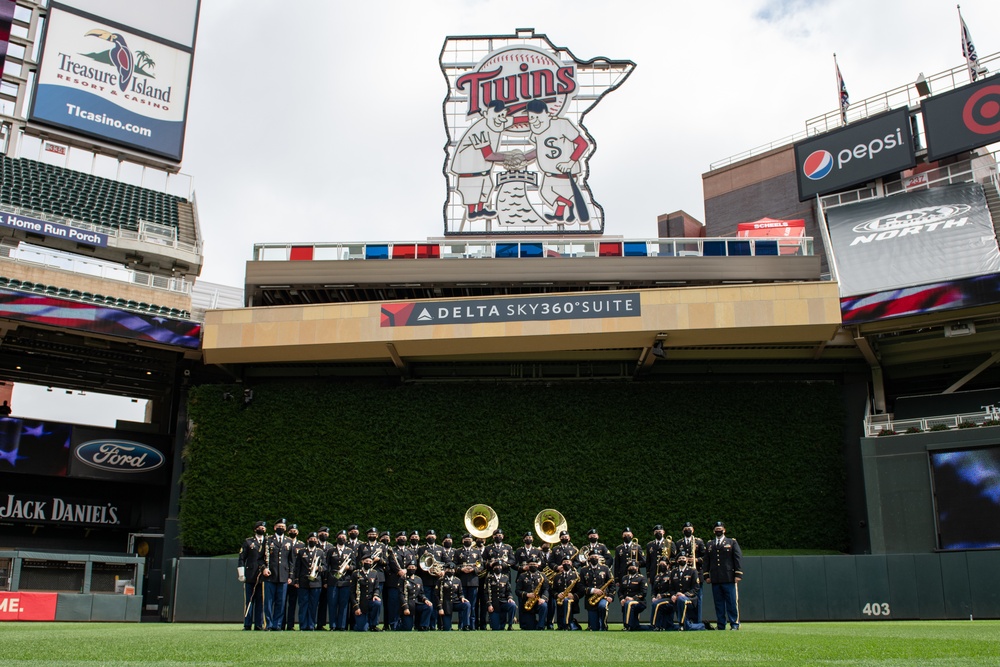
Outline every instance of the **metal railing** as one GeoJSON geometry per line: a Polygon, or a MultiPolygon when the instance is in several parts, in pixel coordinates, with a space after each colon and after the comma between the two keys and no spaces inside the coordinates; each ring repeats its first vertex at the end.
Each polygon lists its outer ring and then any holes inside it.
{"type": "Polygon", "coordinates": [[[303,259],[318,261],[326,260],[445,259],[560,258],[595,257],[659,257],[668,258],[697,257],[772,256],[810,256],[814,254],[814,243],[811,237],[788,238],[768,237],[746,238],[668,238],[629,240],[571,239],[540,240],[536,239],[514,239],[462,241],[353,242],[300,244],[254,244],[253,261],[291,261],[294,255],[298,259],[304,249],[310,250],[303,259]]]}
{"type": "Polygon", "coordinates": [[[874,415],[867,417],[864,421],[864,425],[866,437],[878,437],[882,435],[904,435],[932,431],[936,431],[975,427],[1000,425],[1000,406],[994,405],[982,406],[982,411],[952,415],[945,415],[911,419],[894,420],[884,415],[874,415]]]}
{"type": "Polygon", "coordinates": [[[159,290],[187,295],[191,294],[192,284],[183,278],[165,276],[137,271],[123,267],[117,267],[84,259],[54,254],[30,247],[21,246],[16,248],[11,248],[9,256],[0,252],[0,261],[10,261],[25,265],[38,266],[96,278],[152,288],[159,290]]]}
{"type": "MultiPolygon", "coordinates": [[[[926,96],[921,96],[917,90],[915,81],[851,104],[847,113],[848,122],[855,122],[889,110],[905,106],[909,108],[917,107],[926,96]]],[[[711,163],[708,169],[711,171],[798,141],[805,138],[843,127],[839,108],[807,120],[804,131],[734,155],[711,163]]],[[[967,66],[963,64],[925,78],[933,94],[939,94],[970,83],[967,66]]],[[[1000,52],[979,59],[979,64],[994,70],[1000,69],[1000,52]]]]}

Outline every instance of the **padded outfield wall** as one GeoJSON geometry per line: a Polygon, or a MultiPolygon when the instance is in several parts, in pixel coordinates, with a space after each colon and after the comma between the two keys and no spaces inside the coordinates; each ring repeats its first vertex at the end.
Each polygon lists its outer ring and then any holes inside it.
{"type": "Polygon", "coordinates": [[[553,507],[566,515],[575,544],[581,545],[592,526],[611,548],[618,544],[623,527],[630,526],[643,543],[651,538],[652,525],[662,523],[675,538],[688,519],[706,536],[712,523],[721,519],[746,549],[849,549],[845,448],[854,420],[848,421],[844,386],[832,382],[622,383],[616,382],[411,384],[318,380],[254,383],[252,404],[242,406],[242,385],[193,387],[188,404],[192,430],[186,450],[180,520],[185,553],[205,555],[235,553],[255,520],[285,517],[306,532],[327,524],[335,531],[352,523],[384,529],[464,533],[462,517],[471,504],[487,503],[497,511],[509,542],[517,544],[539,510],[553,507]]]}

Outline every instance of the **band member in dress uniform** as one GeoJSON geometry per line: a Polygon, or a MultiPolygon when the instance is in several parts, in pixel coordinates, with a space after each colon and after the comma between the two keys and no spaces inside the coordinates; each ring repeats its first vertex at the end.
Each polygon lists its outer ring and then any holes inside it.
{"type": "Polygon", "coordinates": [[[510,568],[514,567],[516,562],[514,555],[514,549],[509,545],[503,542],[504,536],[502,529],[498,528],[494,531],[493,537],[493,541],[483,549],[483,557],[487,562],[492,563],[499,561],[504,569],[503,574],[510,576],[510,568]]]}
{"type": "MultiPolygon", "coordinates": [[[[293,587],[286,591],[286,605],[282,629],[287,631],[294,630],[296,619],[296,612],[298,595],[296,590],[293,587]]],[[[295,560],[300,550],[305,548],[305,544],[298,538],[299,531],[297,525],[294,523],[288,526],[287,534],[291,543],[289,559],[290,569],[294,567],[295,560]]]]}
{"type": "Polygon", "coordinates": [[[385,581],[384,630],[396,630],[399,624],[400,616],[400,592],[401,580],[406,578],[406,565],[409,561],[414,560],[416,556],[407,550],[406,531],[399,531],[396,535],[396,546],[386,551],[385,581]]]}
{"type": "Polygon", "coordinates": [[[264,630],[264,582],[271,574],[267,567],[267,560],[265,556],[266,530],[266,521],[257,521],[254,525],[254,535],[246,539],[241,546],[239,554],[237,572],[239,581],[244,584],[244,630],[264,630]]]}
{"type": "Polygon", "coordinates": [[[385,553],[388,554],[391,548],[390,539],[390,535],[389,531],[384,530],[379,532],[378,541],[382,546],[385,553]]]}
{"type": "Polygon", "coordinates": [[[548,615],[549,587],[548,581],[539,569],[541,559],[532,554],[527,562],[527,570],[517,577],[515,592],[518,602],[518,616],[521,630],[544,630],[548,615]]]}
{"type": "Polygon", "coordinates": [[[658,574],[658,563],[663,560],[669,563],[671,559],[673,548],[673,544],[672,539],[668,536],[665,537],[665,532],[662,525],[658,524],[653,527],[653,540],[647,543],[645,549],[645,564],[647,581],[651,586],[653,578],[658,574]]]}
{"type": "Polygon", "coordinates": [[[309,534],[306,548],[300,550],[294,563],[293,570],[293,587],[297,589],[299,613],[299,626],[301,631],[314,631],[317,627],[316,622],[318,606],[325,578],[326,562],[325,555],[319,544],[318,534],[314,532],[309,534]]]}
{"type": "MultiPolygon", "coordinates": [[[[434,559],[443,565],[443,548],[436,543],[437,536],[435,530],[432,529],[425,532],[425,544],[418,549],[418,559],[421,563],[427,553],[433,554],[434,559]]],[[[420,576],[424,584],[424,593],[427,598],[431,600],[435,610],[438,606],[437,591],[437,586],[440,576],[433,574],[429,571],[421,568],[420,572],[420,576]]],[[[442,629],[442,624],[435,621],[434,622],[438,629],[442,629]]]]}
{"type": "Polygon", "coordinates": [[[463,594],[470,604],[470,612],[469,629],[476,629],[477,625],[480,580],[477,571],[481,569],[484,570],[481,550],[473,546],[473,541],[471,535],[467,533],[462,537],[462,547],[455,552],[455,560],[457,567],[457,574],[463,585],[463,594]]]}
{"type": "MultiPolygon", "coordinates": [[[[357,524],[350,524],[347,529],[346,543],[356,555],[360,552],[359,529],[357,524]]],[[[356,561],[355,566],[360,568],[360,561],[356,561]]]]}
{"type": "Polygon", "coordinates": [[[327,552],[328,560],[328,578],[326,596],[330,619],[330,629],[345,631],[350,629],[352,622],[348,618],[352,574],[356,571],[358,562],[357,555],[348,544],[347,530],[340,530],[336,538],[336,544],[330,546],[327,552]]]}
{"type": "Polygon", "coordinates": [[[487,630],[489,621],[489,614],[487,607],[485,593],[485,581],[491,571],[488,565],[489,561],[485,555],[485,550],[487,545],[485,537],[475,537],[475,546],[483,556],[484,567],[479,578],[480,588],[478,599],[478,609],[476,615],[476,630],[487,630]]]}
{"type": "Polygon", "coordinates": [[[640,615],[646,608],[645,598],[647,591],[647,582],[646,577],[639,573],[639,563],[635,560],[627,560],[626,565],[626,570],[618,585],[618,595],[621,602],[623,615],[623,629],[627,631],[643,630],[639,620],[640,615]]]}
{"type": "Polygon", "coordinates": [[[445,573],[438,583],[438,591],[437,614],[443,630],[450,631],[452,627],[453,615],[455,611],[459,613],[459,626],[461,630],[469,630],[470,602],[464,595],[461,581],[455,574],[456,563],[450,561],[445,564],[445,573]]]}
{"type": "Polygon", "coordinates": [[[536,559],[539,563],[543,562],[541,551],[533,546],[533,535],[530,531],[523,534],[523,546],[517,548],[514,553],[514,559],[517,578],[528,570],[528,564],[531,559],[536,559]]]}
{"type": "Polygon", "coordinates": [[[265,554],[268,558],[267,566],[270,573],[265,582],[264,610],[265,618],[265,626],[267,630],[278,631],[283,630],[285,603],[288,587],[291,583],[291,559],[293,542],[285,536],[286,528],[286,519],[280,519],[274,523],[274,534],[266,538],[265,554]]]}
{"type": "Polygon", "coordinates": [[[566,554],[554,579],[551,589],[550,605],[556,608],[556,622],[559,630],[577,630],[581,629],[575,618],[575,614],[579,612],[578,600],[584,595],[584,585],[581,580],[580,574],[574,566],[574,556],[566,554]]]}
{"type": "Polygon", "coordinates": [[[654,630],[674,630],[674,604],[673,597],[677,592],[674,586],[675,579],[672,575],[672,568],[667,560],[660,560],[657,565],[656,573],[650,585],[652,592],[652,615],[651,624],[654,630]]]}
{"type": "MultiPolygon", "coordinates": [[[[682,555],[686,556],[689,567],[695,567],[699,572],[703,571],[706,546],[704,541],[694,535],[694,526],[689,520],[682,528],[683,537],[674,543],[674,549],[673,564],[676,565],[678,558],[682,555]]],[[[701,613],[703,590],[699,585],[696,612],[696,622],[702,622],[701,613]]]]}
{"type": "Polygon", "coordinates": [[[354,620],[354,631],[382,631],[378,624],[382,606],[382,594],[384,582],[384,575],[374,567],[371,555],[366,555],[362,558],[360,569],[355,571],[352,577],[351,592],[351,608],[354,620]]]}
{"type": "Polygon", "coordinates": [[[359,543],[358,550],[355,556],[355,563],[359,562],[367,556],[371,558],[374,567],[384,574],[386,561],[386,546],[378,540],[378,530],[374,527],[370,527],[366,533],[367,541],[363,543],[359,543]]]}
{"type": "Polygon", "coordinates": [[[558,573],[563,571],[565,558],[568,556],[575,567],[576,563],[575,559],[579,551],[572,543],[570,535],[567,530],[561,530],[559,536],[559,543],[552,548],[549,560],[549,566],[558,573]]]}
{"type": "Polygon", "coordinates": [[[589,559],[589,554],[596,553],[600,558],[601,564],[611,567],[613,560],[610,549],[604,544],[600,540],[598,532],[595,528],[591,528],[588,532],[588,543],[582,547],[577,557],[578,562],[582,565],[586,564],[589,559]]]}
{"type": "Polygon", "coordinates": [[[412,559],[407,562],[406,575],[400,582],[399,586],[401,615],[398,629],[402,631],[410,631],[415,627],[421,631],[429,630],[432,617],[433,603],[424,596],[422,580],[417,576],[418,568],[414,552],[412,559]]]}
{"type": "Polygon", "coordinates": [[[506,629],[511,630],[517,607],[514,601],[509,576],[503,572],[509,571],[509,563],[498,558],[490,563],[490,573],[486,578],[484,596],[491,629],[495,631],[506,629]]]}
{"type": "Polygon", "coordinates": [[[608,603],[614,599],[615,584],[610,568],[600,563],[600,554],[593,550],[588,557],[587,565],[580,569],[581,582],[585,588],[585,607],[588,613],[588,631],[608,630],[607,623],[608,603]],[[604,593],[597,601],[596,604],[591,602],[592,597],[604,593]]]}
{"type": "Polygon", "coordinates": [[[717,630],[724,630],[728,621],[731,630],[739,630],[738,584],[742,577],[742,552],[737,540],[725,536],[725,525],[720,520],[713,528],[715,536],[707,545],[706,563],[702,568],[705,582],[711,584],[717,619],[717,630]]]}
{"type": "MultiPolygon", "coordinates": [[[[316,630],[323,630],[326,628],[328,612],[329,594],[328,582],[329,574],[322,583],[323,592],[320,596],[316,618],[316,630]]],[[[319,548],[328,556],[333,545],[328,541],[330,529],[326,526],[322,526],[317,533],[319,541],[319,548]]]]}
{"type": "Polygon", "coordinates": [[[442,547],[442,555],[444,563],[451,562],[456,562],[455,558],[456,551],[453,545],[453,536],[449,533],[443,537],[441,545],[442,547]]]}
{"type": "Polygon", "coordinates": [[[634,538],[633,532],[627,526],[623,531],[622,536],[623,542],[616,548],[615,552],[613,572],[616,582],[622,582],[626,573],[629,561],[636,561],[641,568],[644,564],[644,548],[634,538]]]}
{"type": "Polygon", "coordinates": [[[701,588],[701,580],[699,572],[691,564],[686,556],[679,556],[677,570],[674,584],[677,592],[673,597],[679,624],[681,630],[706,630],[705,625],[698,620],[700,615],[698,610],[700,597],[698,594],[701,588]]]}

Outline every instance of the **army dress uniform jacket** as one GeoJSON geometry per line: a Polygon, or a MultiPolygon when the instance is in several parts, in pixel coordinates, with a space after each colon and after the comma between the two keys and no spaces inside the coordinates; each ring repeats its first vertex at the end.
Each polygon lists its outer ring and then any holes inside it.
{"type": "Polygon", "coordinates": [[[534,593],[541,583],[538,594],[539,602],[549,600],[550,594],[548,581],[540,571],[533,572],[525,572],[517,577],[515,589],[516,597],[519,611],[525,611],[525,604],[528,600],[528,594],[534,593]]]}
{"type": "Polygon", "coordinates": [[[401,578],[398,571],[402,570],[405,571],[407,566],[410,562],[416,563],[416,555],[406,547],[392,547],[387,550],[386,556],[385,577],[385,585],[386,589],[400,587],[401,578]]]}
{"type": "Polygon", "coordinates": [[[485,580],[485,598],[487,606],[494,606],[495,609],[501,604],[513,599],[514,597],[511,589],[509,577],[504,574],[498,575],[491,573],[485,580]]]}
{"type": "Polygon", "coordinates": [[[527,571],[527,563],[530,558],[536,558],[540,569],[548,565],[547,559],[543,557],[542,551],[539,548],[522,546],[515,550],[514,555],[515,566],[519,574],[527,571]]]}
{"type": "Polygon", "coordinates": [[[610,569],[605,565],[590,566],[589,564],[580,570],[581,582],[585,588],[584,597],[586,601],[586,607],[588,610],[597,608],[591,606],[589,599],[592,594],[591,589],[599,589],[608,584],[605,590],[605,594],[609,601],[614,598],[615,584],[613,581],[609,584],[607,583],[613,578],[610,569]]]}
{"type": "Polygon", "coordinates": [[[293,551],[294,542],[289,537],[273,535],[266,538],[269,542],[268,547],[265,551],[269,558],[267,566],[270,571],[267,581],[279,584],[285,584],[290,582],[293,551]]]}
{"type": "Polygon", "coordinates": [[[463,596],[463,590],[461,580],[455,576],[448,577],[447,575],[442,577],[438,583],[437,591],[438,597],[436,611],[444,611],[445,615],[449,615],[453,613],[455,603],[461,603],[463,596]]]}
{"type": "Polygon", "coordinates": [[[367,571],[361,570],[355,571],[351,578],[350,608],[352,613],[360,609],[363,614],[367,614],[374,596],[381,599],[384,580],[384,575],[374,567],[367,571]]]}
{"type": "Polygon", "coordinates": [[[330,549],[326,553],[327,557],[328,579],[328,586],[338,587],[345,587],[350,585],[352,573],[358,569],[356,555],[348,545],[330,545],[330,549]],[[346,568],[338,579],[337,575],[341,569],[346,564],[346,568]]]}
{"type": "Polygon", "coordinates": [[[670,561],[671,565],[677,565],[677,559],[682,555],[686,557],[690,565],[700,568],[703,565],[706,553],[706,543],[700,538],[692,536],[693,537],[683,537],[674,542],[672,554],[670,561]],[[697,563],[692,563],[690,557],[693,549],[697,563]]]}
{"type": "Polygon", "coordinates": [[[509,574],[508,570],[516,564],[513,547],[505,543],[496,544],[495,542],[486,546],[483,550],[483,558],[488,567],[495,560],[501,560],[505,569],[503,574],[509,574]]]}
{"type": "Polygon", "coordinates": [[[263,581],[263,571],[266,566],[265,555],[265,547],[268,543],[268,537],[258,540],[256,536],[251,536],[244,541],[240,549],[238,561],[238,566],[244,567],[244,576],[247,583],[257,584],[263,581]]]}
{"type": "MultiPolygon", "coordinates": [[[[604,559],[603,560],[602,564],[610,568],[613,565],[614,559],[613,555],[609,548],[604,544],[599,542],[592,546],[589,542],[580,550],[582,551],[590,550],[586,555],[589,557],[590,553],[595,553],[604,559]]],[[[586,558],[583,565],[586,566],[586,558]]]]}
{"type": "Polygon", "coordinates": [[[359,544],[355,557],[355,567],[360,568],[362,562],[367,556],[373,559],[373,567],[385,573],[388,547],[379,542],[371,543],[365,542],[359,544]]]}
{"type": "Polygon", "coordinates": [[[704,576],[710,577],[709,584],[735,583],[736,577],[742,578],[742,552],[737,540],[724,536],[721,541],[712,538],[707,545],[706,561],[703,567],[704,576]]]}
{"type": "Polygon", "coordinates": [[[688,567],[675,569],[672,584],[676,593],[680,593],[691,599],[696,598],[701,588],[701,579],[699,573],[694,568],[688,567]]]}
{"type": "Polygon", "coordinates": [[[669,538],[665,538],[661,541],[653,540],[647,543],[645,549],[645,563],[647,580],[651,580],[656,574],[658,563],[662,561],[670,563],[671,555],[673,548],[673,542],[669,538]]]}
{"type": "Polygon", "coordinates": [[[637,541],[633,540],[628,544],[622,544],[616,547],[613,565],[613,571],[616,581],[621,582],[627,572],[628,560],[635,560],[641,569],[645,564],[644,549],[637,541]]]}
{"type": "Polygon", "coordinates": [[[571,608],[575,614],[579,609],[578,601],[585,595],[585,587],[577,570],[572,569],[568,572],[561,572],[556,575],[551,586],[550,593],[550,599],[556,603],[560,601],[560,596],[565,599],[572,595],[571,602],[571,608]]]}
{"type": "Polygon", "coordinates": [[[425,596],[422,582],[420,578],[415,575],[400,579],[398,588],[400,596],[400,614],[405,609],[409,609],[412,615],[414,613],[418,605],[426,605],[428,600],[425,596]]]}
{"type": "Polygon", "coordinates": [[[325,580],[326,566],[326,556],[320,547],[310,548],[306,547],[299,551],[294,562],[292,574],[293,584],[298,584],[300,588],[321,588],[325,580]],[[314,580],[308,579],[315,563],[316,578],[314,580]]]}
{"type": "Polygon", "coordinates": [[[647,587],[647,582],[646,577],[639,573],[633,574],[626,573],[618,584],[618,595],[619,599],[623,600],[630,597],[641,602],[645,602],[647,587]]]}
{"type": "Polygon", "coordinates": [[[574,566],[579,566],[580,562],[577,558],[579,551],[571,542],[564,545],[560,543],[552,548],[548,565],[554,570],[561,566],[564,558],[569,557],[573,562],[574,566]]]}
{"type": "Polygon", "coordinates": [[[661,598],[670,598],[674,594],[678,592],[674,586],[680,580],[675,578],[671,572],[661,574],[657,574],[651,584],[652,596],[654,600],[661,598]]]}
{"type": "Polygon", "coordinates": [[[457,574],[462,582],[463,586],[470,587],[479,587],[479,576],[476,574],[477,564],[479,569],[483,569],[483,558],[481,550],[475,547],[471,547],[467,549],[463,547],[455,552],[455,561],[457,568],[457,574]],[[464,566],[472,567],[472,571],[468,573],[461,571],[464,566]]]}

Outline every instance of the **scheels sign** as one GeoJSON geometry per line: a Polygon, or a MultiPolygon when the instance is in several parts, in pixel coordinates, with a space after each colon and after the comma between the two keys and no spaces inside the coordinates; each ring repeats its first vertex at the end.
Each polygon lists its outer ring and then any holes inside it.
{"type": "Polygon", "coordinates": [[[799,196],[801,201],[867,182],[914,166],[916,162],[907,108],[902,108],[795,144],[794,148],[799,196]]]}

